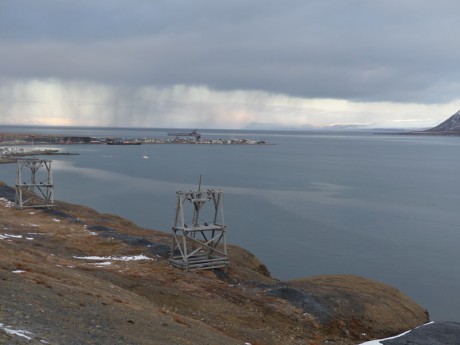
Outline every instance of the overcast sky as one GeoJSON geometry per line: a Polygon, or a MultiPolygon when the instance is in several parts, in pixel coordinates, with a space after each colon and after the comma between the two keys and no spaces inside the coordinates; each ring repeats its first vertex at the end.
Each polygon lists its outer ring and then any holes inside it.
{"type": "Polygon", "coordinates": [[[313,126],[356,125],[379,127],[429,127],[438,124],[460,109],[460,45],[458,20],[460,0],[234,0],[230,1],[202,0],[0,0],[0,124],[229,128],[306,128],[313,126]]]}

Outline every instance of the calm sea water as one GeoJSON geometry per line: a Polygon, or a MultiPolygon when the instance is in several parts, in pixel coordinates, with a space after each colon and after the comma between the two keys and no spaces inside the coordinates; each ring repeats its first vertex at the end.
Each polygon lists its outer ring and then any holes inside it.
{"type": "MultiPolygon", "coordinates": [[[[395,286],[429,310],[432,320],[460,321],[460,268],[459,263],[460,231],[458,219],[460,200],[460,138],[446,137],[424,137],[397,135],[377,135],[369,133],[331,133],[243,132],[203,131],[203,137],[241,137],[267,140],[271,145],[152,145],[130,146],[82,145],[59,147],[65,151],[78,152],[78,156],[52,156],[56,199],[87,205],[105,213],[119,214],[145,227],[169,231],[173,222],[177,191],[195,188],[202,174],[204,187],[218,187],[224,190],[225,221],[228,228],[228,241],[243,246],[255,254],[267,265],[273,276],[282,279],[291,279],[320,274],[354,274],[369,277],[395,286]],[[141,159],[146,148],[151,159],[141,159]]],[[[157,137],[167,135],[165,130],[62,128],[42,128],[36,131],[81,135],[135,137],[157,137]]],[[[15,165],[1,165],[0,179],[11,185],[15,182],[15,165]]]]}

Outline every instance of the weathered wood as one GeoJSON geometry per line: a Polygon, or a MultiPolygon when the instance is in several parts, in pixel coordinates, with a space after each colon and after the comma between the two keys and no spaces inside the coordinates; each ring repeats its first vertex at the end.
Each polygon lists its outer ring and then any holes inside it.
{"type": "Polygon", "coordinates": [[[51,160],[27,159],[19,159],[17,162],[16,189],[16,195],[15,202],[16,208],[22,209],[25,208],[33,208],[54,207],[54,187],[51,166],[51,160]],[[39,177],[39,171],[43,172],[44,176],[39,177]],[[24,174],[24,170],[30,172],[24,174]]]}
{"type": "Polygon", "coordinates": [[[211,269],[218,268],[224,268],[228,266],[230,262],[227,252],[226,243],[226,227],[224,224],[222,194],[222,190],[218,189],[201,190],[201,182],[198,190],[193,190],[185,192],[181,191],[177,192],[177,203],[174,222],[172,229],[173,235],[173,242],[170,260],[171,265],[187,270],[211,269]],[[202,208],[212,200],[213,210],[212,214],[213,220],[209,222],[203,222],[200,217],[202,208]],[[187,222],[184,217],[187,213],[191,214],[191,221],[187,222]]]}

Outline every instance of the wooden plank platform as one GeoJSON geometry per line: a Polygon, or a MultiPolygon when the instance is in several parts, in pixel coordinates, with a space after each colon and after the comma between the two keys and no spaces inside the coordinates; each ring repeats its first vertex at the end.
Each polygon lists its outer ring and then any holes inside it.
{"type": "Polygon", "coordinates": [[[201,225],[193,227],[179,226],[172,227],[175,232],[177,230],[186,232],[201,231],[221,231],[225,230],[225,226],[220,225],[216,224],[210,224],[206,225],[201,225]]]}
{"type": "Polygon", "coordinates": [[[229,265],[230,261],[228,257],[215,256],[209,257],[206,255],[195,255],[197,256],[192,256],[185,259],[181,256],[173,256],[170,260],[171,265],[187,270],[196,270],[204,269],[223,268],[229,265]]]}

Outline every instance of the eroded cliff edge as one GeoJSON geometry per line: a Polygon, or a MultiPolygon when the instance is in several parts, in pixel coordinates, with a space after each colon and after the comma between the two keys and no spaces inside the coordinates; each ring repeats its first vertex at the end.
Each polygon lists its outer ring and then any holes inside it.
{"type": "Polygon", "coordinates": [[[54,210],[27,209],[19,211],[13,207],[14,190],[6,185],[0,185],[0,284],[0,343],[13,344],[135,344],[321,344],[354,344],[373,338],[382,338],[397,334],[428,322],[428,313],[396,288],[357,276],[320,276],[290,281],[280,281],[271,277],[266,267],[248,251],[236,246],[229,246],[231,262],[228,272],[216,271],[186,272],[169,266],[167,259],[171,239],[170,235],[160,231],[141,228],[129,221],[115,215],[101,214],[87,207],[58,202],[54,210]]]}

